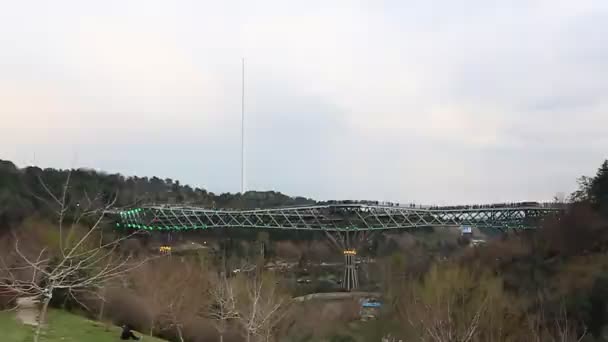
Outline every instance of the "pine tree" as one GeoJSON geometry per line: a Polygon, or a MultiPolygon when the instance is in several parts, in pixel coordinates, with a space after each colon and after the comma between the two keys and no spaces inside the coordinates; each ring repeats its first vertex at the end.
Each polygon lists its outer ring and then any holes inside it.
{"type": "Polygon", "coordinates": [[[589,197],[591,201],[595,208],[603,212],[608,214],[608,160],[605,160],[601,166],[598,170],[596,176],[592,179],[589,190],[589,197]]]}

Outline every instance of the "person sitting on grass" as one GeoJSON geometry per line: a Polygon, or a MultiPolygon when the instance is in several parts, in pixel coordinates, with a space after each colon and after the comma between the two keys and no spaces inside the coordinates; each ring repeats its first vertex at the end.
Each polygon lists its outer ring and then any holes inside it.
{"type": "Polygon", "coordinates": [[[122,326],[121,340],[140,340],[140,338],[134,335],[130,326],[126,324],[122,326]]]}

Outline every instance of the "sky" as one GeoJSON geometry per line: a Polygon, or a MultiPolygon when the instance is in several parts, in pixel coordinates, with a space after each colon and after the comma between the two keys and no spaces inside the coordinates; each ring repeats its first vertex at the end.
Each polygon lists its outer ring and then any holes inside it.
{"type": "Polygon", "coordinates": [[[593,175],[608,153],[608,2],[604,0],[486,0],[440,1],[352,0],[164,1],[142,0],[67,1],[0,1],[0,157],[19,164],[61,168],[86,167],[129,175],[168,177],[218,193],[240,191],[241,59],[245,58],[245,170],[247,190],[272,190],[319,199],[362,199],[431,204],[479,203],[551,199],[555,194],[572,192],[580,175],[593,175]]]}

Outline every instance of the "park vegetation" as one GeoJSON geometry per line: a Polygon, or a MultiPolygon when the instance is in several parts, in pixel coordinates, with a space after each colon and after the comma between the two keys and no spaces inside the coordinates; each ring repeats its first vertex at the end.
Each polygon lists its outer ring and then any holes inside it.
{"type": "MultiPolygon", "coordinates": [[[[354,300],[319,302],[298,302],[292,298],[307,293],[290,281],[294,274],[317,272],[312,265],[341,258],[321,236],[264,232],[252,236],[235,232],[229,237],[208,235],[209,247],[166,255],[147,247],[151,240],[166,244],[166,236],[141,236],[136,232],[115,231],[104,214],[110,208],[152,202],[181,203],[220,207],[266,207],[312,203],[309,199],[293,198],[279,193],[215,194],[185,186],[176,181],[110,175],[87,170],[19,169],[9,162],[0,162],[0,306],[9,311],[15,308],[16,298],[30,296],[39,299],[40,321],[44,321],[47,310],[62,309],[109,324],[128,324],[146,334],[180,342],[195,341],[390,341],[476,342],[491,341],[608,342],[608,161],[604,162],[594,176],[582,178],[564,213],[545,219],[540,229],[498,233],[484,245],[472,247],[453,230],[436,230],[402,233],[388,232],[375,235],[361,255],[375,262],[360,266],[360,275],[367,290],[381,292],[383,306],[376,321],[359,322],[359,303],[354,300]],[[279,260],[289,261],[296,265],[286,273],[270,269],[268,265],[279,260]]],[[[336,291],[313,283],[308,292],[336,291]]],[[[32,338],[44,341],[41,324],[32,338]]]]}

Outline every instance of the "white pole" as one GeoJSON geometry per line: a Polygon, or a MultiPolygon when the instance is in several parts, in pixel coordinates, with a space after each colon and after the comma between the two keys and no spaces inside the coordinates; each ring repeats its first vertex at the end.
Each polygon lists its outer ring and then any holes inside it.
{"type": "Polygon", "coordinates": [[[245,140],[244,142],[245,136],[245,60],[246,59],[242,58],[242,96],[241,101],[242,99],[241,109],[242,113],[241,132],[241,194],[244,194],[245,190],[245,140]]]}

